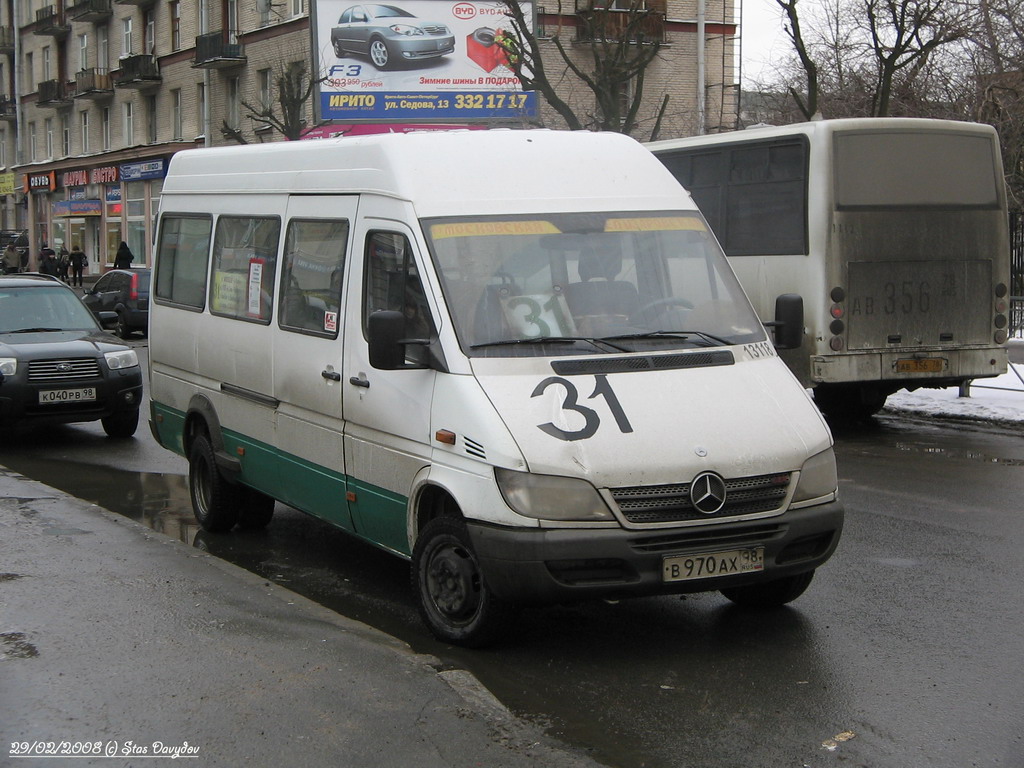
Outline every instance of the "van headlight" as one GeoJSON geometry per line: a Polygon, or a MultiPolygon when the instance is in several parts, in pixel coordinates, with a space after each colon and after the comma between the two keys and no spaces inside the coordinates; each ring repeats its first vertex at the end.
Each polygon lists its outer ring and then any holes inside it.
{"type": "Polygon", "coordinates": [[[121,370],[139,366],[137,353],[131,349],[119,351],[103,353],[110,370],[121,370]]]}
{"type": "Polygon", "coordinates": [[[5,376],[12,376],[16,373],[17,367],[17,358],[0,358],[0,375],[5,376]]]}
{"type": "Polygon", "coordinates": [[[587,481],[575,478],[535,474],[495,468],[495,478],[500,491],[507,504],[519,514],[530,518],[560,521],[613,521],[614,517],[594,486],[587,481]]]}
{"type": "Polygon", "coordinates": [[[817,499],[836,494],[838,483],[838,478],[835,457],[833,447],[828,449],[807,459],[801,468],[799,480],[791,503],[817,499]]]}

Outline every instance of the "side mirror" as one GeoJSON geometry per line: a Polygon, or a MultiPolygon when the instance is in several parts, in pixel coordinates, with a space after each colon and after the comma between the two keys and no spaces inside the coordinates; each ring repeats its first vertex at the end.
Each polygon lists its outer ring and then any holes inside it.
{"type": "Polygon", "coordinates": [[[405,351],[403,341],[405,334],[406,317],[400,312],[392,310],[375,311],[369,316],[367,326],[370,366],[380,370],[393,370],[405,367],[405,351]]]}
{"type": "Polygon", "coordinates": [[[777,349],[796,349],[800,347],[803,340],[804,324],[803,301],[801,296],[796,294],[782,294],[776,298],[775,318],[773,322],[765,323],[766,326],[773,328],[774,334],[774,344],[777,349]]]}
{"type": "Polygon", "coordinates": [[[97,312],[100,324],[103,329],[108,330],[115,328],[118,321],[118,316],[116,312],[112,311],[105,311],[97,312]]]}

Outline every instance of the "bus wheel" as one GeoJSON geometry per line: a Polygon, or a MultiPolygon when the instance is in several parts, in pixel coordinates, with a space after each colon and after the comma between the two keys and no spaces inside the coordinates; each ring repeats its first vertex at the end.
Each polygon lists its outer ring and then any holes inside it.
{"type": "Polygon", "coordinates": [[[846,384],[820,384],[813,389],[813,396],[816,404],[823,414],[831,419],[850,421],[866,420],[879,412],[885,404],[888,395],[875,387],[868,385],[846,384]]]}
{"type": "Polygon", "coordinates": [[[732,602],[742,607],[756,609],[767,609],[780,607],[798,598],[809,586],[814,576],[814,569],[807,572],[777,579],[763,583],[725,589],[721,590],[722,594],[732,602]]]}
{"type": "Polygon", "coordinates": [[[420,615],[434,635],[442,641],[468,647],[482,647],[491,643],[506,631],[516,614],[515,607],[495,597],[487,585],[472,547],[467,530],[461,520],[442,516],[429,522],[420,533],[413,551],[412,568],[412,581],[418,597],[420,615]]]}
{"type": "Polygon", "coordinates": [[[227,482],[221,475],[216,465],[213,449],[206,435],[199,435],[193,443],[189,456],[189,488],[194,514],[199,524],[204,530],[212,532],[223,532],[231,530],[239,519],[239,500],[238,488],[227,482]]]}
{"type": "Polygon", "coordinates": [[[239,486],[236,490],[240,493],[239,509],[240,513],[239,523],[240,527],[250,530],[260,530],[264,528],[271,522],[274,513],[275,503],[273,498],[251,488],[239,486]]]}

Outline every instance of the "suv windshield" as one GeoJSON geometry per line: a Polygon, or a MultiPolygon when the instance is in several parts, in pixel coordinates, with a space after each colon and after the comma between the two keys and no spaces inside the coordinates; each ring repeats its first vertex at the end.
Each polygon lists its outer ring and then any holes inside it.
{"type": "Polygon", "coordinates": [[[13,287],[0,287],[0,334],[7,333],[38,331],[82,330],[95,331],[98,327],[91,314],[74,293],[65,286],[55,283],[52,287],[48,285],[13,287]]]}
{"type": "Polygon", "coordinates": [[[470,356],[540,356],[652,350],[747,343],[767,337],[702,218],[694,212],[606,212],[432,219],[422,222],[462,347],[470,356]]]}

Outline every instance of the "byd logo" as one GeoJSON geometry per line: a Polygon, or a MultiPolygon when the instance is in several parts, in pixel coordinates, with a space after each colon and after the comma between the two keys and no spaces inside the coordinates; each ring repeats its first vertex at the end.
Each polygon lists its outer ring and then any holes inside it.
{"type": "Polygon", "coordinates": [[[453,8],[453,15],[457,18],[463,20],[468,20],[474,18],[477,12],[475,5],[465,2],[456,4],[453,8]]]}

